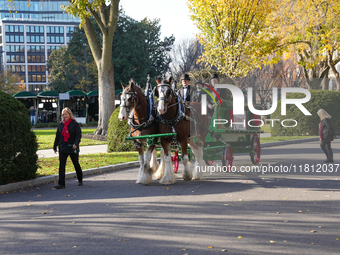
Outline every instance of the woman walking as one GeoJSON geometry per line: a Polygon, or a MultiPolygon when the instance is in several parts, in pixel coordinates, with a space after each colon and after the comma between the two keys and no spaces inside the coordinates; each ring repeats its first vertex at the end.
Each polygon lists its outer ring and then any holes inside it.
{"type": "Polygon", "coordinates": [[[321,109],[317,112],[317,113],[320,118],[319,130],[320,142],[321,140],[320,146],[325,154],[327,158],[324,162],[333,162],[333,152],[331,146],[331,141],[333,141],[335,134],[331,121],[331,117],[325,110],[321,109]]]}
{"type": "Polygon", "coordinates": [[[54,188],[59,189],[65,188],[65,169],[67,158],[70,155],[73,164],[76,171],[78,182],[78,186],[83,186],[83,176],[81,167],[79,163],[79,144],[81,140],[81,131],[80,127],[78,123],[75,119],[70,109],[67,107],[62,110],[62,115],[63,121],[59,125],[57,130],[54,144],[53,149],[56,154],[57,152],[57,145],[59,148],[59,178],[58,185],[54,188]]]}

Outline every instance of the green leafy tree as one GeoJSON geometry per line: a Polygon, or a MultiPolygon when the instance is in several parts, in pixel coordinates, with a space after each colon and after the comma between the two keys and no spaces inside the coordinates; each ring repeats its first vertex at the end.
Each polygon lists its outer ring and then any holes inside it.
{"type": "Polygon", "coordinates": [[[111,56],[112,56],[112,47],[113,37],[117,24],[119,13],[119,0],[109,0],[111,1],[97,0],[92,1],[84,0],[69,0],[70,4],[63,7],[67,13],[81,18],[81,25],[84,29],[87,39],[89,45],[98,70],[98,84],[99,106],[99,114],[98,127],[94,134],[101,135],[106,135],[108,128],[108,122],[112,113],[115,108],[115,100],[113,100],[115,96],[114,71],[114,68],[111,56]],[[100,29],[102,35],[100,41],[96,35],[96,31],[91,21],[91,17],[93,17],[100,29]]]}
{"type": "Polygon", "coordinates": [[[146,18],[141,21],[137,21],[122,13],[119,18],[117,27],[113,41],[113,53],[112,57],[115,68],[116,86],[120,86],[121,81],[126,82],[132,78],[134,78],[142,87],[146,82],[148,73],[152,77],[165,75],[168,70],[171,61],[169,53],[175,40],[173,36],[165,37],[162,41],[160,38],[160,30],[159,19],[151,20],[146,18]]]}
{"type": "Polygon", "coordinates": [[[98,89],[98,71],[95,63],[90,51],[90,49],[83,29],[77,29],[67,47],[62,47],[58,50],[53,51],[49,58],[47,65],[50,71],[49,81],[51,89],[60,93],[68,91],[68,90],[77,89],[87,92],[98,89]]]}
{"type": "Polygon", "coordinates": [[[66,54],[67,48],[65,47],[60,47],[59,50],[56,50],[52,52],[49,58],[47,63],[47,67],[50,71],[49,77],[49,85],[50,89],[59,93],[63,93],[72,89],[73,87],[69,79],[67,78],[71,75],[69,75],[69,70],[67,64],[66,58],[67,58],[66,54]]]}

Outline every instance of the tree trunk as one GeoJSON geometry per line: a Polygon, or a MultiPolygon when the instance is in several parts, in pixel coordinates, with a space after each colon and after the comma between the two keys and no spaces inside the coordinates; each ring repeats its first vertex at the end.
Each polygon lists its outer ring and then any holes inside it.
{"type": "Polygon", "coordinates": [[[325,77],[322,81],[321,86],[322,84],[322,90],[329,90],[329,83],[328,74],[327,77],[325,77]]]}
{"type": "Polygon", "coordinates": [[[112,113],[115,109],[115,92],[114,75],[114,71],[112,61],[110,67],[107,71],[103,70],[102,59],[98,66],[98,94],[99,112],[98,126],[95,132],[96,135],[107,135],[108,127],[108,123],[112,113]]]}

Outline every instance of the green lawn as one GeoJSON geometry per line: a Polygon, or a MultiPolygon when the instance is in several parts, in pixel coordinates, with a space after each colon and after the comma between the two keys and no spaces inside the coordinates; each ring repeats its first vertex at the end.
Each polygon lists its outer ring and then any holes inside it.
{"type": "MultiPolygon", "coordinates": [[[[53,147],[55,137],[57,128],[53,129],[35,129],[33,130],[37,137],[38,145],[38,150],[47,149],[52,149],[53,147]]],[[[106,144],[108,142],[104,141],[96,141],[98,140],[87,139],[83,138],[82,140],[81,138],[81,146],[96,145],[106,144]]],[[[82,134],[90,134],[95,132],[96,128],[82,128],[82,134]]]]}
{"type": "MultiPolygon", "coordinates": [[[[116,152],[112,153],[101,153],[81,155],[79,157],[79,161],[81,166],[83,170],[88,169],[104,166],[134,161],[138,161],[138,152],[116,152]]],[[[42,158],[38,160],[39,167],[37,172],[37,176],[43,176],[54,175],[58,174],[59,161],[58,156],[54,158],[42,158]]],[[[68,157],[66,167],[66,172],[71,172],[75,171],[70,157],[68,157]]]]}

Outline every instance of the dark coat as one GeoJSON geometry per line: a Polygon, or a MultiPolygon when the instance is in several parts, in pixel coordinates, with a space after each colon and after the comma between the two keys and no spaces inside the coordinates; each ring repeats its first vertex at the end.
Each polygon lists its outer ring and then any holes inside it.
{"type": "Polygon", "coordinates": [[[333,127],[330,119],[329,118],[325,118],[321,123],[321,140],[324,141],[328,142],[333,140],[335,136],[334,128],[333,127]]]}
{"type": "Polygon", "coordinates": [[[196,92],[196,91],[195,87],[194,87],[190,85],[187,86],[188,89],[186,94],[186,98],[183,98],[183,91],[184,87],[182,87],[179,89],[179,93],[183,100],[186,102],[190,103],[194,99],[196,92]]]}
{"type": "Polygon", "coordinates": [[[66,143],[64,140],[64,136],[62,135],[62,131],[64,127],[64,125],[62,121],[58,126],[54,143],[53,149],[56,150],[58,145],[59,149],[59,153],[64,153],[69,154],[71,153],[71,149],[74,143],[79,149],[79,144],[81,140],[81,129],[79,125],[79,123],[74,120],[72,120],[69,125],[68,128],[70,137],[66,143]]]}

